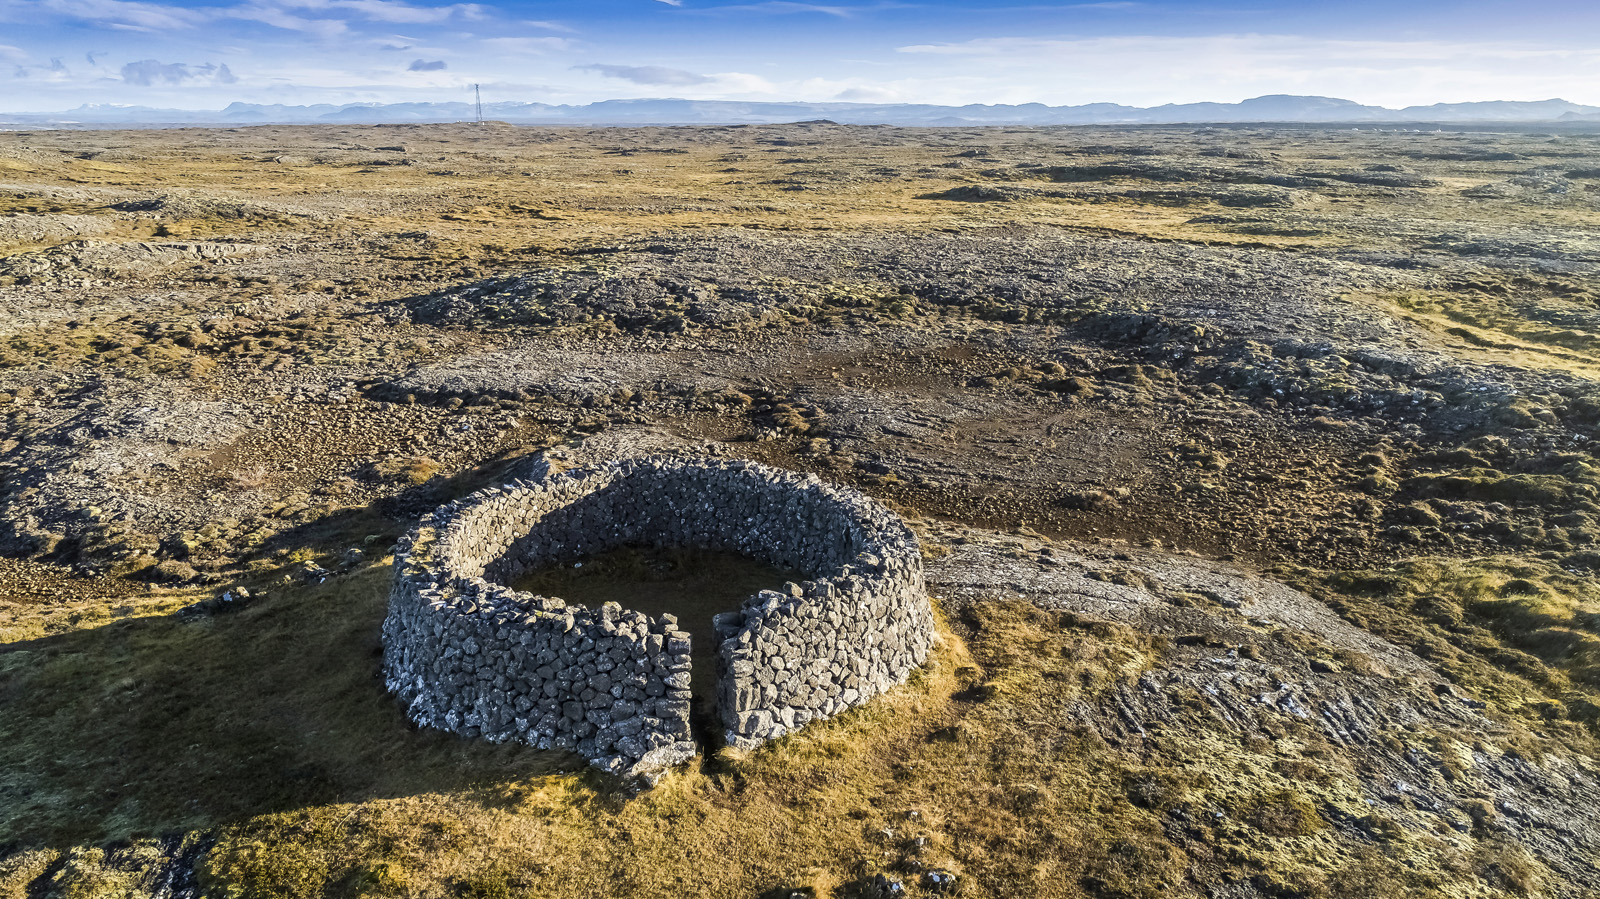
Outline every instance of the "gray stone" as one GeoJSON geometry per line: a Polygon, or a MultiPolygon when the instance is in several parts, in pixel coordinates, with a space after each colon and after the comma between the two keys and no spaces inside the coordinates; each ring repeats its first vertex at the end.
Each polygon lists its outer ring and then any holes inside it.
{"type": "Polygon", "coordinates": [[[720,637],[720,711],[733,744],[745,748],[866,700],[903,679],[928,653],[933,632],[915,537],[891,512],[861,494],[751,463],[645,458],[486,489],[426,515],[395,547],[396,573],[383,633],[385,679],[417,723],[553,748],[576,748],[598,766],[650,779],[659,765],[693,756],[688,734],[689,640],[669,614],[654,620],[614,605],[592,610],[512,591],[502,585],[521,573],[629,542],[698,546],[742,552],[804,573],[805,581],[762,592],[714,621],[720,637]]]}

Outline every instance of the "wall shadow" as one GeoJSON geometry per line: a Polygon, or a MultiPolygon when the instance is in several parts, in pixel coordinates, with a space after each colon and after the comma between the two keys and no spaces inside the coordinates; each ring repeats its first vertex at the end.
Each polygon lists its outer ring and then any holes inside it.
{"type": "Polygon", "coordinates": [[[0,646],[0,854],[22,846],[79,844],[166,834],[307,806],[483,787],[582,767],[577,757],[512,743],[496,745],[414,727],[382,684],[380,630],[392,570],[378,564],[317,586],[284,590],[239,612],[190,620],[175,616],[130,619],[97,628],[0,646]]]}
{"type": "Polygon", "coordinates": [[[761,590],[779,590],[786,582],[806,580],[800,573],[780,569],[753,558],[731,552],[696,548],[629,545],[571,560],[565,560],[514,579],[507,585],[519,590],[596,608],[609,601],[655,618],[670,613],[678,618],[678,628],[690,634],[692,702],[690,720],[694,740],[707,754],[722,744],[723,728],[717,711],[719,642],[712,619],[718,613],[739,611],[744,600],[761,590]]]}
{"type": "Polygon", "coordinates": [[[265,558],[278,551],[293,551],[309,547],[322,549],[334,554],[369,534],[379,535],[383,542],[367,547],[378,556],[387,553],[394,541],[417,523],[421,516],[456,498],[527,475],[544,443],[504,450],[452,475],[434,477],[424,483],[406,486],[363,505],[352,505],[276,532],[251,553],[250,557],[265,558]]]}

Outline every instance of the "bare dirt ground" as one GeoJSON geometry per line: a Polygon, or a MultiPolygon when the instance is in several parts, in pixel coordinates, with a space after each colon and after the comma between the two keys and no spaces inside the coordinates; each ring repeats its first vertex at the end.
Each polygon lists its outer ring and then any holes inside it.
{"type": "Polygon", "coordinates": [[[636,129],[511,128],[462,126],[0,133],[0,895],[712,895],[1585,896],[1600,884],[1600,136],[1580,133],[1435,133],[1271,128],[897,129],[830,125],[636,129]],[[744,758],[725,752],[631,800],[560,758],[411,731],[382,694],[374,656],[388,545],[424,509],[532,464],[644,451],[748,457],[860,487],[912,518],[924,542],[947,644],[926,675],[884,702],[744,758]]]}

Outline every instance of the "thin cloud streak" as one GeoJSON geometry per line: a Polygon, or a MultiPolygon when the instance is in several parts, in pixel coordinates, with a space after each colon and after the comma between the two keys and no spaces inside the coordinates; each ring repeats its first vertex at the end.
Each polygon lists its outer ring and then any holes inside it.
{"type": "Polygon", "coordinates": [[[571,67],[575,70],[593,71],[606,77],[623,80],[642,85],[675,86],[699,85],[713,83],[716,79],[684,70],[658,66],[636,66],[597,64],[586,64],[571,67]]]}
{"type": "MultiPolygon", "coordinates": [[[[44,0],[32,5],[34,15],[43,12],[91,23],[98,23],[155,32],[192,29],[204,23],[209,18],[204,12],[168,5],[120,0],[44,0]]],[[[25,15],[30,11],[28,4],[13,2],[5,4],[5,8],[19,11],[25,15]]]]}
{"type": "Polygon", "coordinates": [[[497,37],[482,39],[481,43],[500,52],[523,54],[540,54],[563,51],[573,46],[574,42],[566,38],[552,37],[497,37]]]}
{"type": "Polygon", "coordinates": [[[434,24],[457,18],[468,20],[479,20],[486,16],[485,8],[478,4],[454,4],[446,6],[428,7],[415,6],[393,0],[289,0],[282,5],[309,11],[352,12],[367,20],[395,24],[434,24]]]}
{"type": "Polygon", "coordinates": [[[732,13],[748,13],[770,15],[818,14],[841,19],[854,19],[865,13],[885,10],[915,8],[911,5],[886,2],[862,6],[828,5],[799,2],[792,0],[767,0],[761,3],[724,5],[701,8],[685,11],[703,15],[724,15],[732,13]]]}
{"type": "Polygon", "coordinates": [[[526,20],[519,23],[524,26],[565,33],[574,34],[580,33],[577,29],[559,22],[542,20],[526,20]]]}
{"type": "MultiPolygon", "coordinates": [[[[40,13],[105,28],[163,33],[195,30],[207,25],[230,20],[261,23],[286,30],[334,37],[349,30],[345,16],[367,21],[395,24],[438,24],[453,20],[476,21],[488,18],[488,8],[476,3],[460,3],[441,6],[419,6],[393,0],[257,0],[225,6],[192,8],[133,0],[38,0],[30,5],[17,0],[0,1],[0,21],[36,21],[40,13]]],[[[553,23],[538,23],[560,29],[553,23]]]]}

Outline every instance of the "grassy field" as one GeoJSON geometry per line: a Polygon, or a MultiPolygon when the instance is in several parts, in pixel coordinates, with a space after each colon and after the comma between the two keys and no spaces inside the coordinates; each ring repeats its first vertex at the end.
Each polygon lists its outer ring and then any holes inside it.
{"type": "MultiPolygon", "coordinates": [[[[207,896],[869,896],[878,874],[906,883],[914,895],[939,893],[928,873],[953,873],[960,896],[1162,897],[1201,883],[1246,882],[1284,896],[1537,895],[1539,865],[1519,849],[1487,839],[1472,853],[1418,835],[1356,841],[1330,823],[1365,808],[1353,771],[1327,766],[1303,734],[1259,745],[1172,731],[1139,746],[1111,746],[1070,712],[1160,661],[1169,644],[1127,628],[1005,602],[977,607],[941,629],[942,641],[929,667],[882,699],[749,754],[721,751],[673,773],[642,796],[582,769],[580,760],[512,745],[490,746],[411,728],[379,684],[377,630],[384,606],[388,569],[379,564],[320,587],[284,589],[240,613],[200,619],[143,614],[7,644],[0,707],[1,832],[35,847],[0,862],[0,897],[31,898],[28,884],[48,873],[62,897],[104,897],[149,891],[163,855],[206,848],[195,877],[207,896]]],[[[1519,617],[1593,614],[1590,599],[1540,600],[1490,569],[1454,583],[1476,611],[1512,628],[1519,617]]],[[[1423,568],[1404,575],[1439,589],[1438,573],[1423,568]]]]}
{"type": "MultiPolygon", "coordinates": [[[[280,127],[0,134],[0,899],[674,896],[875,899],[895,880],[912,896],[1262,899],[1591,897],[1600,828],[1582,815],[1541,819],[1503,808],[1600,782],[1600,286],[1600,136],[1574,133],[1429,134],[1294,128],[879,129],[810,124],[740,128],[280,127]],[[643,794],[587,771],[578,758],[414,729],[382,686],[379,638],[390,574],[384,548],[429,508],[516,473],[546,447],[577,451],[591,434],[603,449],[660,448],[754,459],[864,489],[913,519],[936,555],[944,526],[1115,557],[1147,551],[1225,559],[1301,588],[1361,629],[1416,653],[1439,675],[1394,675],[1332,636],[1263,622],[1208,595],[1110,569],[1047,598],[1093,605],[1103,584],[1139,589],[1139,615],[1046,612],[1014,598],[1060,566],[1000,551],[974,597],[939,597],[942,642],[930,666],[880,700],[747,754],[713,750],[643,794]],[[1260,697],[1330,683],[1386,714],[1384,728],[1344,742],[1260,697]],[[1166,720],[1134,719],[1119,704],[1157,682],[1173,685],[1166,720]],[[1230,729],[1216,697],[1231,690],[1270,727],[1230,729]],[[219,612],[216,597],[242,583],[258,598],[219,612]]],[[[539,590],[705,617],[778,573],[705,557],[619,557],[542,577],[539,590]]]]}

